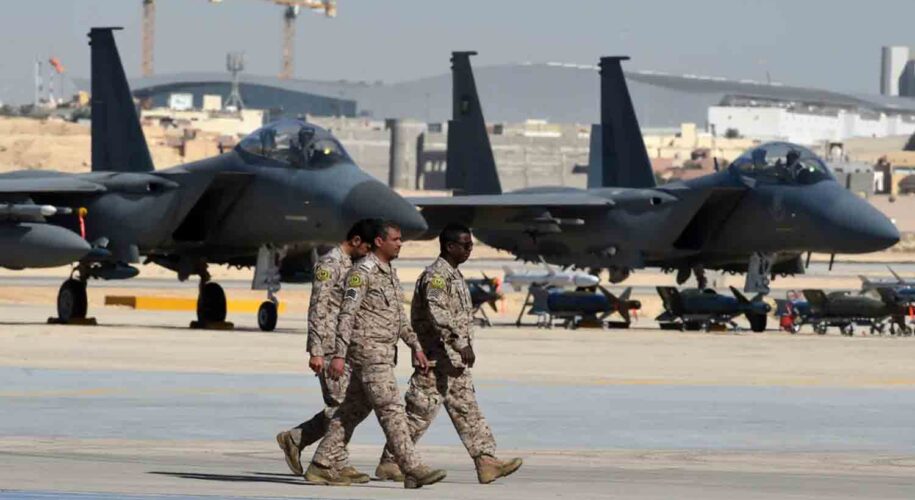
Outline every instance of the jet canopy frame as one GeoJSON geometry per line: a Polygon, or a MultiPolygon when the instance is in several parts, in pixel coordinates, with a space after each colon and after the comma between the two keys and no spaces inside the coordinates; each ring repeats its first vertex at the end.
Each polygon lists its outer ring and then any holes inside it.
{"type": "Polygon", "coordinates": [[[351,158],[343,147],[330,132],[318,126],[299,120],[280,120],[269,124],[256,130],[241,140],[236,149],[250,161],[294,168],[315,170],[327,168],[342,162],[352,163],[351,158]]]}
{"type": "Polygon", "coordinates": [[[823,161],[809,149],[802,146],[786,142],[769,142],[747,150],[739,157],[732,162],[729,168],[743,176],[755,179],[759,184],[796,185],[809,185],[828,180],[834,181],[835,177],[823,161]]]}

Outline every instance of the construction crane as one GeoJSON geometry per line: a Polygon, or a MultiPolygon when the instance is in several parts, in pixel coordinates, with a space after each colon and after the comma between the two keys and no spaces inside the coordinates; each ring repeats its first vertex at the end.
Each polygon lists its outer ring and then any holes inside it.
{"type": "Polygon", "coordinates": [[[153,59],[154,39],[155,17],[155,0],[142,0],[143,17],[142,26],[142,56],[141,67],[143,76],[146,77],[153,75],[153,59]]]}
{"type": "MultiPolygon", "coordinates": [[[[283,21],[282,68],[278,78],[287,79],[293,76],[295,28],[295,21],[302,8],[319,11],[323,11],[326,17],[332,18],[337,16],[336,0],[266,0],[284,7],[283,21]]],[[[142,76],[151,76],[153,72],[155,29],[155,0],[141,0],[143,12],[142,47],[142,76]]],[[[222,0],[208,0],[212,3],[221,3],[222,0]]]]}
{"type": "Polygon", "coordinates": [[[313,10],[323,11],[326,17],[332,18],[336,16],[336,0],[269,0],[278,5],[285,6],[283,18],[284,22],[282,53],[282,68],[278,78],[283,79],[288,79],[293,76],[294,56],[295,26],[295,22],[301,8],[305,8],[313,10]]]}

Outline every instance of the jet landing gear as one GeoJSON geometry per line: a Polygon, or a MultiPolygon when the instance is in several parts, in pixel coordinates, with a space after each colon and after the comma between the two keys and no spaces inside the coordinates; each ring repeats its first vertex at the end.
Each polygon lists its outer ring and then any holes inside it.
{"type": "Polygon", "coordinates": [[[198,321],[202,323],[215,323],[224,322],[227,314],[227,309],[225,292],[219,284],[214,282],[203,282],[200,287],[197,304],[197,313],[198,321]]]}
{"type": "Polygon", "coordinates": [[[98,324],[94,318],[87,318],[88,309],[87,286],[87,275],[78,266],[71,275],[60,287],[57,298],[57,317],[47,319],[49,324],[94,325],[98,324]]]}
{"type": "Polygon", "coordinates": [[[768,294],[770,290],[769,286],[772,273],[772,267],[775,262],[775,254],[768,254],[759,252],[755,252],[751,256],[746,276],[744,291],[748,292],[768,294]]]}
{"type": "Polygon", "coordinates": [[[219,284],[211,281],[209,273],[204,268],[200,273],[201,278],[198,295],[196,313],[197,311],[197,320],[191,322],[190,327],[197,329],[220,329],[225,330],[234,328],[233,324],[225,321],[227,313],[227,304],[225,292],[219,284]]]}
{"type": "MultiPolygon", "coordinates": [[[[285,256],[285,250],[268,246],[264,246],[259,249],[252,286],[253,290],[267,290],[267,300],[260,305],[257,314],[258,327],[263,331],[273,331],[277,325],[279,306],[279,302],[275,295],[280,289],[280,264],[285,256]]],[[[221,286],[212,281],[204,263],[198,263],[193,270],[193,274],[199,274],[201,278],[197,304],[197,320],[191,323],[191,328],[214,329],[232,329],[235,325],[226,321],[227,309],[227,302],[225,293],[221,286]]]]}
{"type": "Polygon", "coordinates": [[[281,288],[280,265],[286,254],[286,250],[270,246],[264,246],[259,249],[252,287],[255,290],[267,290],[267,300],[260,305],[257,315],[258,326],[263,331],[273,331],[277,325],[279,302],[275,295],[281,288]]]}
{"type": "Polygon", "coordinates": [[[268,296],[268,300],[262,303],[259,307],[257,315],[258,326],[263,331],[272,331],[275,329],[278,319],[278,302],[271,292],[268,296]]]}
{"type": "Polygon", "coordinates": [[[94,318],[87,318],[88,306],[87,289],[86,282],[78,279],[70,278],[63,283],[59,290],[57,298],[57,318],[49,318],[48,322],[56,324],[89,324],[93,325],[97,323],[94,318]]]}

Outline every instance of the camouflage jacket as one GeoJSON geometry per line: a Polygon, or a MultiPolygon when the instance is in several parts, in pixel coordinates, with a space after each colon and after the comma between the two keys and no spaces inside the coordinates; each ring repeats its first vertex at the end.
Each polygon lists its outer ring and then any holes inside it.
{"type": "Polygon", "coordinates": [[[403,305],[404,300],[401,285],[393,268],[379,259],[372,252],[354,265],[345,278],[346,285],[337,326],[335,357],[343,357],[355,365],[394,364],[397,339],[401,339],[414,350],[422,348],[407,318],[403,305]]]}
{"type": "Polygon", "coordinates": [[[352,259],[337,246],[319,258],[314,268],[314,277],[308,312],[308,323],[307,346],[308,352],[313,356],[329,356],[333,354],[335,348],[337,319],[342,301],[346,274],[352,267],[352,259]]]}
{"type": "Polygon", "coordinates": [[[460,350],[473,343],[473,309],[469,290],[462,274],[458,269],[453,267],[443,258],[439,257],[435,262],[424,270],[417,280],[411,307],[411,323],[429,359],[437,364],[448,361],[453,367],[464,367],[460,354],[460,350]]]}

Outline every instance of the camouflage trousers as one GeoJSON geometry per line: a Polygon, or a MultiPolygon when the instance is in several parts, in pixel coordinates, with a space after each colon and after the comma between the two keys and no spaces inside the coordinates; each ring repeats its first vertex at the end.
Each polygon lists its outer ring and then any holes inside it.
{"type": "MultiPolygon", "coordinates": [[[[290,430],[293,441],[298,447],[300,451],[306,447],[318,441],[325,436],[329,423],[344,400],[351,376],[351,368],[347,365],[343,375],[335,381],[326,374],[330,364],[330,358],[326,359],[324,368],[318,375],[323,398],[325,405],[324,409],[316,414],[310,419],[302,423],[290,430]]],[[[341,468],[349,465],[348,452],[345,445],[336,458],[341,468]]]]}
{"type": "Polygon", "coordinates": [[[422,465],[411,439],[403,402],[401,400],[393,368],[391,364],[373,364],[352,367],[351,379],[343,401],[331,419],[326,433],[315,453],[313,462],[325,467],[331,467],[340,464],[340,457],[351,438],[355,427],[365,419],[373,409],[388,443],[393,461],[398,464],[403,472],[410,473],[418,470],[422,465]]]}
{"type": "MultiPolygon", "coordinates": [[[[471,457],[475,458],[481,455],[495,456],[496,446],[494,436],[483,415],[476,399],[471,373],[468,369],[449,367],[432,368],[426,375],[418,368],[411,377],[406,395],[406,412],[412,440],[416,443],[429,427],[443,404],[463,444],[471,457]]],[[[386,446],[380,461],[385,462],[393,461],[390,451],[386,446]]]]}

